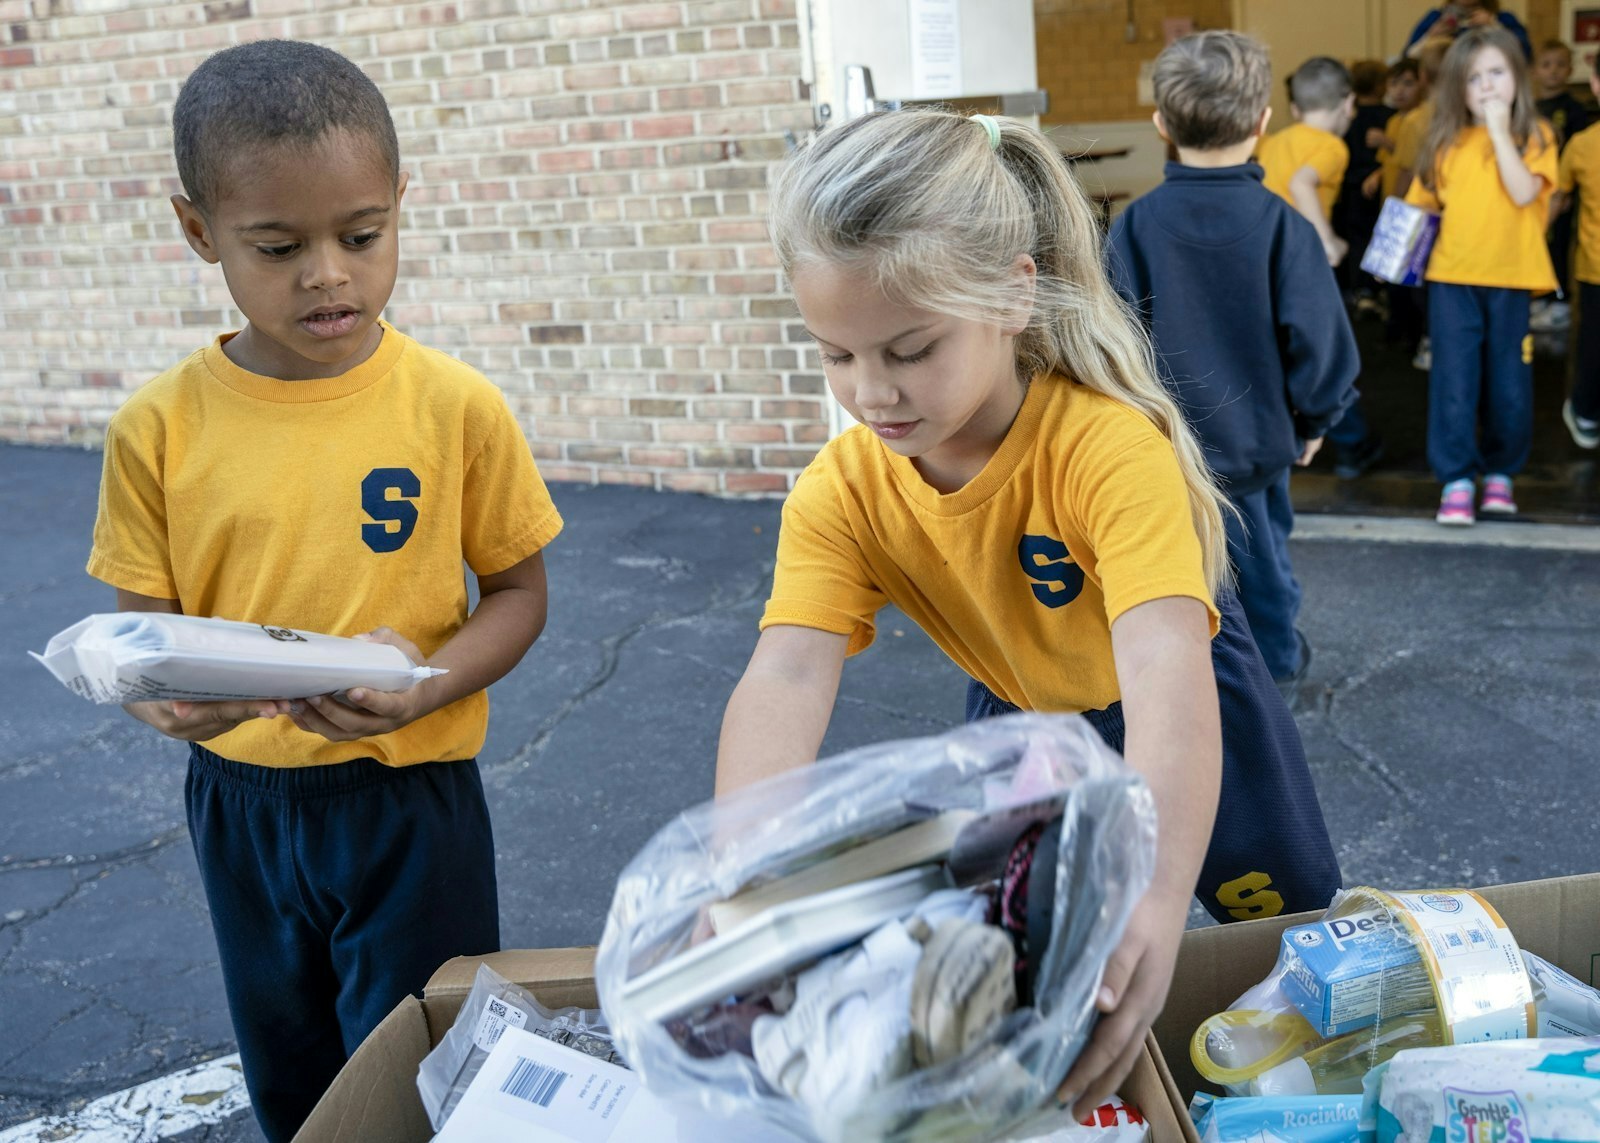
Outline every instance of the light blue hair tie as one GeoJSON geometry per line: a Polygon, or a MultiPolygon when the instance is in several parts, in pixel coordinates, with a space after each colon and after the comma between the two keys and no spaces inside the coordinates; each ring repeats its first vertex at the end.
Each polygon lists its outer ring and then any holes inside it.
{"type": "Polygon", "coordinates": [[[1001,141],[1001,129],[999,123],[993,118],[984,114],[974,114],[970,118],[976,122],[985,130],[989,143],[991,151],[998,151],[1001,141]]]}

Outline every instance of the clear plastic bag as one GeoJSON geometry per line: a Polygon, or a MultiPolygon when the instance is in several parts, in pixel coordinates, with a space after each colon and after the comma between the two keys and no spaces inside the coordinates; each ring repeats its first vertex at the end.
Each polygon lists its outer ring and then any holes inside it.
{"type": "Polygon", "coordinates": [[[544,1008],[529,991],[505,979],[487,965],[479,964],[472,987],[453,1025],[420,1065],[417,1081],[419,1093],[434,1130],[441,1130],[508,1026],[519,1028],[603,1060],[624,1066],[602,1012],[572,1007],[552,1011],[544,1008]]]}
{"type": "Polygon", "coordinates": [[[1191,1039],[1191,1058],[1198,1072],[1233,1096],[1357,1095],[1367,1071],[1404,1049],[1525,1038],[1535,1033],[1535,995],[1526,958],[1494,909],[1471,891],[1456,889],[1407,892],[1357,887],[1339,892],[1320,921],[1285,929],[1275,969],[1225,1011],[1205,1020],[1191,1039]]]}
{"type": "MultiPolygon", "coordinates": [[[[1156,814],[1149,788],[1079,715],[1015,714],[969,725],[944,735],[867,747],[787,773],[684,813],[660,830],[620,875],[595,965],[597,990],[621,1049],[655,1093],[698,1102],[715,1115],[756,1114],[805,1139],[966,1140],[998,1137],[1051,1098],[1094,1027],[1094,999],[1105,966],[1154,870],[1156,814]],[[1062,806],[1048,944],[1035,970],[1034,1004],[1011,1013],[955,1059],[896,1078],[852,1106],[812,1110],[778,1092],[742,1053],[695,1054],[681,1045],[658,1014],[629,1001],[628,983],[686,951],[707,907],[751,886],[763,884],[817,860],[948,810],[985,813],[1055,798],[1062,806]]],[[[780,990],[796,973],[768,983],[780,990]]]]}

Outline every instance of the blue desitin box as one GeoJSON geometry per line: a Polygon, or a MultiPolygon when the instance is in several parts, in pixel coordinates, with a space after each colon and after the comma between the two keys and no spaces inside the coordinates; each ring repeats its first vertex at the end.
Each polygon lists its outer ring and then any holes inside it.
{"type": "Polygon", "coordinates": [[[1361,269],[1386,282],[1404,286],[1422,286],[1428,260],[1440,227],[1440,216],[1391,196],[1385,200],[1371,240],[1361,262],[1361,269]]]}
{"type": "Polygon", "coordinates": [[[1384,911],[1376,909],[1290,928],[1283,932],[1280,962],[1283,967],[1281,990],[1320,1035],[1333,1036],[1373,1025],[1381,1015],[1412,1011],[1430,1004],[1432,992],[1427,973],[1409,934],[1384,911]]]}

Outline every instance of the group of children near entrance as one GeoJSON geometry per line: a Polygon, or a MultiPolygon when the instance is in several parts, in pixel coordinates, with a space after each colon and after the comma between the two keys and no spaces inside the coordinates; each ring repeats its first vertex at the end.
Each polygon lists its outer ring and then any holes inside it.
{"type": "MultiPolygon", "coordinates": [[[[1223,922],[1325,906],[1341,879],[1286,696],[1308,660],[1287,553],[1289,471],[1353,414],[1358,358],[1331,267],[1343,250],[1325,206],[1343,175],[1319,156],[1352,106],[1336,66],[1301,68],[1294,88],[1303,128],[1263,143],[1270,77],[1261,47],[1233,33],[1203,33],[1170,46],[1156,66],[1157,127],[1178,150],[1163,187],[1132,205],[1103,243],[1098,217],[1053,146],[1023,123],[926,109],[877,114],[828,130],[781,167],[772,190],[772,238],[834,395],[861,423],[825,446],[785,500],[773,586],[750,663],[728,702],[715,766],[717,795],[816,759],[847,658],[870,644],[885,603],[911,615],[969,677],[967,720],[1021,710],[1081,712],[1150,784],[1162,821],[1156,875],[1106,971],[1094,1037],[1063,1084],[1062,1099],[1093,1107],[1125,1076],[1165,996],[1192,895],[1223,922]]],[[[186,806],[252,1102],[269,1140],[290,1138],[348,1055],[389,1010],[446,959],[499,947],[493,844],[476,758],[488,722],[485,688],[516,664],[544,628],[548,597],[542,552],[563,526],[514,418],[490,381],[380,320],[398,276],[398,222],[407,179],[383,96],[348,59],[311,44],[271,40],[218,52],[190,75],[173,111],[181,231],[198,257],[220,267],[245,322],[135,392],[111,424],[89,572],[117,588],[119,608],[219,616],[378,639],[449,672],[404,691],[282,701],[130,704],[129,713],[190,746],[186,806]],[[461,562],[476,575],[480,602],[470,609],[461,562]]],[[[1533,117],[1514,39],[1468,31],[1448,50],[1414,198],[1444,208],[1436,340],[1486,345],[1493,369],[1509,369],[1546,256],[1517,246],[1516,279],[1482,281],[1477,249],[1457,235],[1487,226],[1509,243],[1532,243],[1556,176],[1552,135],[1533,117]]],[[[1512,473],[1527,444],[1496,419],[1479,455],[1457,426],[1449,478],[1512,473]]]]}

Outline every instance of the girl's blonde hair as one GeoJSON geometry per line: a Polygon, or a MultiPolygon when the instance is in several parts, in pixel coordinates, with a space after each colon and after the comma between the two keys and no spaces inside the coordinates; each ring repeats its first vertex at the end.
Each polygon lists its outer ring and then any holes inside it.
{"type": "Polygon", "coordinates": [[[1458,36],[1444,56],[1437,79],[1432,88],[1433,114],[1418,154],[1416,171],[1424,186],[1431,191],[1436,190],[1439,164],[1445,152],[1473,121],[1466,99],[1467,78],[1474,59],[1485,48],[1494,47],[1502,53],[1514,76],[1516,92],[1511,109],[1510,126],[1512,137],[1519,151],[1526,148],[1530,140],[1537,139],[1542,150],[1548,143],[1539,127],[1539,117],[1531,88],[1526,60],[1517,39],[1501,25],[1493,24],[1470,28],[1458,36]]]}
{"type": "Polygon", "coordinates": [[[771,230],[781,263],[790,277],[810,263],[834,264],[864,273],[894,303],[988,324],[1010,323],[1029,302],[1015,269],[1019,256],[1030,255],[1037,268],[1027,328],[1015,339],[1016,371],[1023,380],[1057,372],[1141,412],[1172,442],[1187,487],[1193,524],[1200,540],[1207,583],[1214,595],[1229,582],[1223,515],[1226,503],[1189,428],[1156,373],[1152,349],[1143,327],[1110,285],[1103,268],[1100,220],[1055,148],[1038,132],[1014,120],[998,119],[999,141],[993,148],[985,126],[957,114],[934,109],[910,109],[870,115],[825,132],[780,168],[771,192],[771,230]]]}

